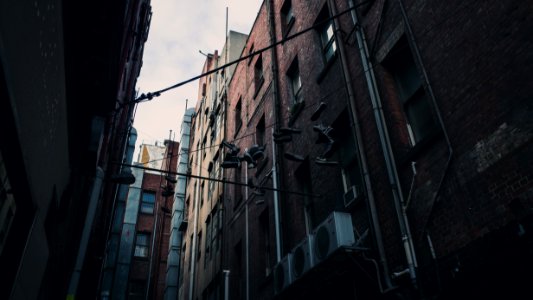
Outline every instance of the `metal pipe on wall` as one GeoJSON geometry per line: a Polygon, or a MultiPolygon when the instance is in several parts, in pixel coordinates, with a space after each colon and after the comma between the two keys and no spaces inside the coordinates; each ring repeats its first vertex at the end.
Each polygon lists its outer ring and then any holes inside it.
{"type": "MultiPolygon", "coordinates": [[[[282,244],[281,221],[279,200],[280,202],[281,195],[277,188],[280,186],[280,179],[279,175],[280,169],[280,165],[278,159],[280,151],[276,143],[272,142],[273,152],[273,166],[272,168],[274,192],[275,227],[276,245],[276,255],[277,263],[281,262],[282,244]]],[[[281,126],[281,121],[279,91],[278,82],[279,78],[278,73],[278,60],[276,47],[271,48],[272,61],[271,65],[272,73],[272,83],[274,102],[274,110],[275,125],[272,129],[272,132],[281,126]]],[[[272,44],[276,41],[275,34],[275,25],[273,5],[273,0],[266,1],[266,6],[268,15],[270,42],[272,44]]]]}
{"type": "MultiPolygon", "coordinates": [[[[347,88],[349,100],[349,106],[352,118],[354,129],[354,135],[359,154],[364,181],[367,192],[367,198],[373,230],[375,236],[376,244],[380,259],[380,263],[383,269],[385,282],[387,287],[382,292],[391,288],[392,284],[390,280],[388,264],[386,257],[382,234],[377,211],[377,207],[375,202],[374,193],[369,173],[369,170],[366,155],[364,151],[364,143],[362,139],[362,133],[359,123],[359,118],[356,106],[355,97],[351,83],[351,78],[346,60],[346,54],[343,40],[336,35],[336,41],[339,45],[340,56],[346,88],[347,88]]],[[[329,0],[329,4],[332,10],[332,14],[336,15],[336,6],[333,0],[329,0]]],[[[349,4],[353,18],[355,13],[353,1],[349,0],[349,4]]],[[[337,19],[335,19],[334,24],[337,29],[340,25],[337,19]]],[[[357,26],[357,22],[354,18],[354,26],[357,26]]],[[[356,29],[356,33],[360,32],[356,29]]]]}
{"type": "MultiPolygon", "coordinates": [[[[368,47],[361,28],[358,28],[355,32],[362,62],[365,73],[366,82],[368,87],[380,140],[381,147],[383,151],[390,186],[391,186],[396,212],[402,237],[402,241],[408,266],[409,274],[414,285],[417,286],[416,270],[415,272],[416,262],[416,254],[415,254],[410,231],[404,207],[403,197],[393,154],[383,112],[372,63],[368,57],[368,47]]],[[[355,26],[360,26],[356,12],[352,9],[352,19],[355,26]]],[[[351,7],[353,7],[353,0],[348,0],[351,7]]],[[[386,276],[386,280],[389,280],[389,276],[386,276]]]]}

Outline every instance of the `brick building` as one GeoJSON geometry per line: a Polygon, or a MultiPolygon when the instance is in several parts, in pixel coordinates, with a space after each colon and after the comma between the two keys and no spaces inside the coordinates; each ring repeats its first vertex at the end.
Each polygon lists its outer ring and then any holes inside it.
{"type": "MultiPolygon", "coordinates": [[[[181,228],[183,233],[181,274],[180,279],[180,299],[194,299],[202,297],[208,299],[220,296],[223,290],[222,253],[222,237],[221,224],[223,217],[223,184],[217,180],[223,180],[223,171],[221,167],[224,157],[224,149],[222,142],[225,138],[225,133],[227,105],[227,86],[232,76],[235,66],[229,66],[200,79],[199,84],[199,94],[194,116],[191,122],[190,146],[188,172],[197,177],[188,179],[184,209],[186,217],[181,228]]],[[[241,54],[247,36],[234,31],[229,31],[225,44],[219,56],[218,51],[207,56],[202,73],[210,72],[223,65],[238,58],[241,54]]]]}
{"type": "Polygon", "coordinates": [[[226,270],[228,287],[226,292],[230,299],[299,299],[442,298],[449,299],[497,296],[504,298],[531,297],[527,284],[531,280],[532,222],[532,163],[531,78],[524,73],[533,60],[530,51],[533,19],[528,4],[515,1],[464,1],[455,5],[423,1],[372,1],[330,0],[314,1],[264,0],[240,58],[252,55],[238,63],[228,89],[228,104],[225,140],[232,146],[224,148],[225,179],[222,268],[226,270]]]}

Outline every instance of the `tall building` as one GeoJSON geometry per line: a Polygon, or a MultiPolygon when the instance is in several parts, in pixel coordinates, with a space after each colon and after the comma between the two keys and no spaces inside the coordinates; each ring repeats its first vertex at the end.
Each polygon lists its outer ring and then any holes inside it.
{"type": "Polygon", "coordinates": [[[98,3],[83,6],[53,0],[49,1],[24,2],[0,1],[0,137],[4,142],[0,143],[0,258],[1,272],[0,299],[50,299],[73,298],[92,299],[96,297],[108,226],[112,215],[114,195],[118,186],[112,179],[119,179],[120,163],[125,160],[128,141],[135,138],[131,128],[135,96],[134,88],[142,63],[142,51],[147,37],[151,14],[149,1],[98,3]]]}
{"type": "Polygon", "coordinates": [[[104,266],[104,272],[100,294],[103,299],[163,299],[164,294],[171,227],[172,208],[174,203],[174,191],[177,180],[174,175],[177,165],[179,143],[167,139],[162,146],[142,144],[140,152],[146,154],[141,156],[143,160],[136,163],[133,172],[136,181],[123,192],[119,194],[112,230],[104,266]],[[145,167],[151,164],[157,164],[157,168],[145,167]]]}
{"type": "Polygon", "coordinates": [[[183,251],[182,247],[183,233],[188,224],[188,220],[186,215],[185,200],[188,177],[190,142],[190,138],[192,118],[194,114],[194,108],[190,108],[185,111],[181,128],[180,149],[179,149],[176,184],[174,202],[172,208],[172,217],[171,221],[166,274],[166,281],[164,295],[164,299],[168,300],[177,299],[178,297],[180,283],[182,282],[183,275],[181,271],[182,255],[183,251]]]}
{"type": "MultiPolygon", "coordinates": [[[[315,1],[264,0],[227,88],[227,110],[223,141],[219,144],[209,141],[209,93],[200,99],[193,123],[190,163],[192,173],[203,179],[191,180],[186,194],[189,225],[182,244],[187,248],[183,266],[184,299],[306,299],[457,299],[497,297],[519,299],[532,297],[527,284],[531,281],[533,213],[531,90],[532,80],[525,72],[532,64],[531,39],[533,20],[527,4],[516,1],[464,1],[457,5],[402,0],[392,1],[327,0],[315,1]],[[224,290],[211,298],[204,278],[212,278],[207,262],[212,252],[212,216],[208,212],[216,201],[223,209],[221,252],[224,290]],[[216,169],[207,156],[214,147],[224,178],[223,197],[219,200],[208,195],[209,172],[216,169]]],[[[211,56],[203,70],[212,69],[211,56]]],[[[209,91],[209,76],[201,84],[206,83],[209,91]]]]}
{"type": "MultiPolygon", "coordinates": [[[[223,290],[222,250],[222,222],[224,210],[222,198],[224,194],[223,185],[220,181],[223,179],[223,170],[220,165],[224,158],[224,148],[221,143],[225,138],[225,132],[227,109],[227,86],[233,73],[234,65],[202,78],[199,83],[199,96],[192,121],[190,138],[188,172],[196,177],[188,179],[185,197],[185,214],[188,220],[187,225],[182,227],[183,232],[182,253],[182,276],[180,276],[180,298],[185,299],[208,298],[219,297],[223,290]]],[[[221,54],[217,51],[207,56],[202,72],[205,73],[236,59],[240,56],[247,35],[230,30],[221,54]]]]}

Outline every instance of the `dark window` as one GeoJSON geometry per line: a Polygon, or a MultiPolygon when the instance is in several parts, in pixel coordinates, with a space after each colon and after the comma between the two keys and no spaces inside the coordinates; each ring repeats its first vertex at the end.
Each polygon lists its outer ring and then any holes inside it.
{"type": "Polygon", "coordinates": [[[289,86],[293,103],[294,104],[302,102],[301,91],[301,87],[302,87],[300,74],[299,69],[298,59],[296,58],[295,58],[290,67],[287,73],[288,78],[289,82],[289,86]]]}
{"type": "Polygon", "coordinates": [[[242,108],[242,99],[239,99],[239,100],[236,105],[235,110],[235,134],[236,136],[239,130],[242,125],[242,120],[241,116],[242,108]]]}
{"type": "Polygon", "coordinates": [[[255,91],[256,95],[257,93],[261,87],[264,81],[263,72],[262,56],[260,54],[254,66],[254,73],[255,91]]]}
{"type": "Polygon", "coordinates": [[[284,36],[288,35],[288,34],[292,27],[295,21],[295,17],[294,17],[292,5],[291,0],[286,0],[283,5],[281,10],[282,24],[282,28],[284,36]]]}
{"type": "Polygon", "coordinates": [[[259,145],[264,145],[265,127],[265,116],[263,115],[258,123],[256,127],[256,134],[255,132],[256,144],[259,145]]]}
{"type": "Polygon", "coordinates": [[[325,62],[329,62],[334,56],[337,49],[335,38],[334,29],[332,20],[328,20],[330,16],[329,15],[329,11],[326,6],[319,15],[319,17],[316,23],[320,25],[316,28],[320,37],[322,48],[322,52],[325,62]]]}
{"type": "Polygon", "coordinates": [[[430,104],[423,88],[422,79],[418,71],[408,44],[404,36],[393,48],[384,64],[394,78],[398,92],[399,99],[402,103],[406,119],[406,123],[410,139],[411,145],[418,143],[436,129],[436,124],[430,104]]]}
{"type": "Polygon", "coordinates": [[[198,234],[197,252],[197,258],[195,259],[200,260],[201,256],[202,242],[202,234],[201,230],[198,234]]]}
{"type": "Polygon", "coordinates": [[[200,192],[199,196],[200,198],[200,207],[202,207],[204,202],[204,193],[205,181],[202,181],[200,188],[200,192]]]}
{"type": "MultiPolygon", "coordinates": [[[[181,262],[179,270],[179,279],[178,286],[181,286],[183,282],[183,273],[185,269],[184,267],[185,261],[185,256],[187,248],[186,243],[184,243],[180,252],[179,253],[180,260],[181,262]]],[[[190,263],[189,261],[189,265],[190,267],[190,263]]],[[[188,268],[189,270],[191,269],[189,268],[188,268]]]]}
{"type": "Polygon", "coordinates": [[[156,195],[154,192],[144,191],[142,192],[141,207],[141,213],[152,214],[153,214],[154,210],[156,195]]]}
{"type": "Polygon", "coordinates": [[[149,251],[150,239],[150,235],[151,234],[147,233],[138,232],[136,235],[135,247],[134,256],[137,257],[148,257],[149,251]]]}
{"type": "Polygon", "coordinates": [[[212,237],[212,225],[211,216],[210,214],[207,218],[206,223],[206,238],[204,252],[205,252],[204,261],[204,269],[206,266],[208,261],[211,257],[211,253],[212,237]]]}

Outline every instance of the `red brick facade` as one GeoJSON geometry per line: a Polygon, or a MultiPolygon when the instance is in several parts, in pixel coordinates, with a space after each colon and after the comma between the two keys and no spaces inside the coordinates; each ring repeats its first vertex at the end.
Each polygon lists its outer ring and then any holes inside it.
{"type": "Polygon", "coordinates": [[[253,169],[243,161],[240,168],[226,168],[225,179],[249,185],[226,184],[225,204],[223,268],[229,271],[229,299],[323,299],[428,299],[437,297],[451,299],[496,296],[507,298],[531,293],[525,284],[533,278],[526,271],[533,266],[531,244],[533,191],[531,97],[531,78],[525,74],[526,66],[532,66],[531,39],[533,21],[528,4],[511,1],[468,1],[455,4],[420,1],[313,1],[265,0],[260,10],[242,55],[261,50],[277,41],[311,27],[315,28],[238,64],[228,90],[226,140],[240,148],[239,156],[254,144],[264,145],[266,157],[253,169]],[[288,257],[299,243],[335,211],[349,213],[356,243],[313,267],[308,273],[280,289],[276,248],[276,201],[280,212],[281,258],[288,257]],[[328,27],[327,18],[341,12],[332,27],[338,38],[326,44],[320,30],[328,27]],[[321,143],[319,125],[332,126],[333,153],[325,151],[328,143],[321,143]],[[302,130],[283,142],[274,140],[272,133],[279,134],[284,126],[302,130]],[[353,185],[359,194],[357,203],[346,205],[344,201],[353,185]],[[295,98],[294,74],[299,74],[301,88],[295,98]],[[358,6],[354,15],[347,11],[351,2],[358,6]],[[267,188],[264,195],[254,193],[260,185],[267,188]],[[322,101],[327,106],[319,115],[316,111],[322,101]],[[323,155],[332,164],[316,163],[323,155]],[[289,5],[295,18],[288,23],[289,5]],[[279,194],[273,191],[277,179],[279,194]],[[366,51],[367,61],[360,54],[366,51]]]}

